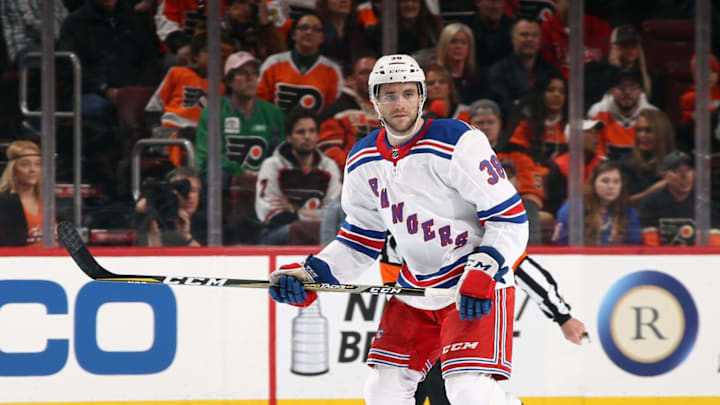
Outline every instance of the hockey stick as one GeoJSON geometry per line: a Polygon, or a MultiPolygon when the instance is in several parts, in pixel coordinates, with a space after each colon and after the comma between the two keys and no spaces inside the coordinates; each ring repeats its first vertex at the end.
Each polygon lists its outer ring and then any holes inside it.
{"type": "MultiPolygon", "coordinates": [[[[260,288],[268,288],[272,285],[266,280],[255,280],[214,277],[174,276],[140,275],[122,275],[113,273],[101,266],[92,255],[71,222],[61,222],[57,228],[59,242],[64,246],[81,270],[93,280],[113,282],[160,284],[198,286],[229,287],[260,288]]],[[[455,297],[455,291],[451,289],[439,288],[415,288],[369,285],[314,283],[304,283],[303,286],[306,290],[335,292],[380,294],[412,296],[444,296],[455,297]]]]}

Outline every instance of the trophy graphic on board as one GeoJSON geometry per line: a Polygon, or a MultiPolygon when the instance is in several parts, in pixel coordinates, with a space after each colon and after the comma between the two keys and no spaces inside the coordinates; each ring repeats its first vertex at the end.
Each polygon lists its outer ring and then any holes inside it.
{"type": "Polygon", "coordinates": [[[319,298],[309,306],[304,308],[299,308],[298,315],[293,318],[292,322],[291,351],[292,351],[290,371],[295,374],[307,376],[319,375],[329,372],[328,320],[322,315],[319,298]]]}

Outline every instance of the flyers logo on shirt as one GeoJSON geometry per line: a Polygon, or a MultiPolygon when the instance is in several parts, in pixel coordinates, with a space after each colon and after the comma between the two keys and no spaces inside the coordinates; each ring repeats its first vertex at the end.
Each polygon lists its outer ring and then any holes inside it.
{"type": "Polygon", "coordinates": [[[187,86],[183,88],[183,108],[190,108],[197,107],[204,108],[207,103],[207,93],[201,88],[187,86]]]}
{"type": "Polygon", "coordinates": [[[257,136],[240,136],[226,135],[226,147],[225,154],[229,159],[254,170],[258,170],[268,148],[267,142],[264,138],[257,136]]]}
{"type": "Polygon", "coordinates": [[[283,83],[278,83],[276,87],[276,92],[275,97],[278,106],[281,110],[286,111],[298,105],[315,112],[319,112],[323,108],[324,99],[322,94],[316,87],[311,86],[283,83]]]}

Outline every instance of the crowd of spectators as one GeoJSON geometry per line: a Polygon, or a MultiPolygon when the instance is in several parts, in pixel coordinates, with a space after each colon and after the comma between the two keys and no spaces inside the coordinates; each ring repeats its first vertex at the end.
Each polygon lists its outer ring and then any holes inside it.
{"type": "MultiPolygon", "coordinates": [[[[82,64],[83,161],[89,182],[101,184],[106,194],[117,201],[130,196],[116,162],[129,159],[128,151],[118,146],[118,94],[124,87],[143,86],[155,89],[144,110],[156,119],[149,137],[188,139],[195,146],[197,171],[189,169],[188,155],[176,147],[153,150],[177,167],[163,179],[178,186],[170,191],[179,201],[170,221],[159,220],[147,195],[132,203],[132,226],[138,229],[134,243],[152,245],[203,245],[207,240],[201,232],[207,174],[209,128],[207,106],[208,88],[218,86],[222,95],[220,133],[225,243],[320,244],[320,223],[325,213],[342,219],[338,200],[345,160],[353,144],[381,126],[368,95],[368,76],[382,49],[382,1],[330,0],[221,0],[222,83],[208,83],[207,1],[173,0],[54,0],[58,50],[76,52],[82,64]]],[[[531,229],[530,244],[567,244],[569,29],[569,1],[475,0],[468,19],[443,17],[438,0],[397,0],[397,52],[413,55],[425,69],[428,99],[422,114],[431,119],[456,118],[484,131],[501,159],[514,168],[516,185],[527,210],[531,229]]],[[[694,172],[690,135],[695,122],[695,87],[671,102],[681,119],[674,121],[668,116],[663,68],[647,63],[637,12],[624,19],[587,0],[584,21],[584,120],[583,124],[585,239],[587,245],[688,245],[694,243],[694,172]]],[[[3,204],[13,208],[0,212],[0,223],[13,222],[28,245],[36,242],[39,192],[33,192],[22,169],[28,160],[39,160],[39,151],[23,140],[7,148],[7,163],[0,187],[3,204]]],[[[40,0],[2,2],[0,9],[4,47],[0,70],[18,70],[24,53],[40,49],[40,0]]],[[[72,106],[71,73],[61,62],[58,66],[60,109],[72,106]]],[[[716,122],[720,95],[718,59],[711,55],[711,110],[716,122]]],[[[26,120],[25,127],[14,139],[30,139],[37,134],[37,122],[26,120]]],[[[692,17],[693,8],[675,4],[686,19],[692,17]]],[[[25,244],[11,238],[3,234],[0,244],[25,244]]],[[[713,204],[712,227],[714,236],[719,218],[713,204]]],[[[687,72],[695,71],[695,58],[687,61],[687,72]]]]}

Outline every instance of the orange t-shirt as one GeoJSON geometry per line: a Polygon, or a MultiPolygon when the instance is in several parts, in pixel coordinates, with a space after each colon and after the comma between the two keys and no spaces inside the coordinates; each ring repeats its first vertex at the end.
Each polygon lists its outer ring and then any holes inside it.
{"type": "Polygon", "coordinates": [[[41,205],[37,215],[30,213],[24,206],[23,209],[27,224],[27,232],[26,247],[42,247],[42,207],[41,205]]]}

